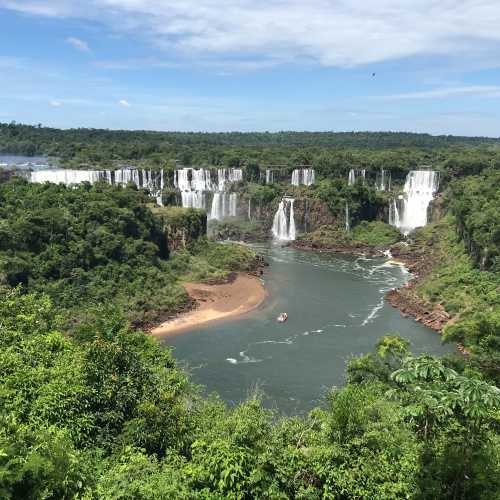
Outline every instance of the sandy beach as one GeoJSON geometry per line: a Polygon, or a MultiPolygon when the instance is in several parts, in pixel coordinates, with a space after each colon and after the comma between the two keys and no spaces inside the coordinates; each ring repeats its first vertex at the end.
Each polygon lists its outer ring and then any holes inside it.
{"type": "Polygon", "coordinates": [[[151,334],[158,337],[163,337],[184,332],[217,321],[236,317],[252,310],[260,305],[266,297],[266,292],[261,282],[258,278],[240,272],[234,281],[230,283],[211,285],[199,283],[188,283],[184,285],[185,289],[198,305],[197,309],[181,314],[151,330],[151,334]]]}

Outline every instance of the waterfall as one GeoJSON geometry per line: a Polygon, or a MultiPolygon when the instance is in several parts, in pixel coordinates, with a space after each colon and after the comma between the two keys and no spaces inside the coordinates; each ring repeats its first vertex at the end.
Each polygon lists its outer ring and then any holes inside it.
{"type": "MultiPolygon", "coordinates": [[[[230,193],[226,190],[227,184],[238,182],[243,179],[242,169],[229,169],[223,168],[217,170],[217,183],[215,187],[216,189],[212,199],[212,203],[209,215],[209,219],[221,220],[226,217],[230,216],[234,217],[237,216],[238,193],[230,193]]],[[[207,185],[213,191],[214,189],[214,185],[207,185]]]]}
{"type": "Polygon", "coordinates": [[[40,183],[49,182],[57,184],[63,184],[67,185],[78,184],[85,182],[94,183],[106,179],[105,173],[97,170],[82,170],[60,169],[48,169],[44,170],[40,170],[31,172],[30,181],[34,183],[40,183]]]}
{"type": "Polygon", "coordinates": [[[434,197],[439,185],[439,177],[437,171],[427,170],[421,170],[417,171],[410,171],[407,176],[404,188],[404,194],[401,199],[393,201],[389,211],[389,219],[390,223],[399,228],[403,234],[407,235],[415,228],[427,225],[427,210],[430,203],[434,197]]]}
{"type": "MultiPolygon", "coordinates": [[[[273,184],[274,182],[274,174],[273,170],[269,169],[266,169],[266,184],[273,184]]],[[[292,182],[293,184],[293,179],[292,182]]]]}
{"type": "Polygon", "coordinates": [[[391,189],[391,174],[384,169],[381,169],[380,173],[381,174],[377,175],[376,189],[380,191],[390,191],[391,189]]]}
{"type": "Polygon", "coordinates": [[[213,219],[218,220],[222,219],[222,204],[221,197],[222,193],[218,192],[216,192],[213,196],[210,214],[209,215],[209,219],[213,219]]]}
{"type": "Polygon", "coordinates": [[[400,227],[400,219],[398,205],[398,201],[395,199],[393,199],[390,205],[389,210],[389,224],[398,228],[400,227]]]}
{"type": "Polygon", "coordinates": [[[286,241],[296,240],[296,229],[294,217],[294,199],[290,198],[283,198],[280,202],[273,220],[272,233],[275,239],[286,241]],[[287,217],[287,207],[288,209],[288,220],[287,217]]]}
{"type": "Polygon", "coordinates": [[[314,169],[310,168],[303,170],[303,184],[307,186],[314,184],[315,180],[315,173],[314,169]]]}
{"type": "Polygon", "coordinates": [[[295,240],[296,236],[296,229],[294,215],[294,199],[289,199],[290,207],[289,219],[288,234],[288,239],[291,240],[295,240]]]}
{"type": "Polygon", "coordinates": [[[237,206],[238,194],[236,193],[230,193],[229,198],[229,216],[234,217],[238,216],[237,215],[237,206]]]}
{"type": "Polygon", "coordinates": [[[363,183],[365,182],[366,176],[366,169],[362,169],[361,171],[361,175],[363,179],[363,183]]]}
{"type": "Polygon", "coordinates": [[[348,177],[348,185],[351,186],[355,184],[355,173],[354,169],[350,169],[348,177]]]}
{"type": "Polygon", "coordinates": [[[306,169],[297,169],[293,170],[292,174],[291,185],[298,186],[302,184],[306,186],[309,186],[315,183],[315,170],[311,168],[306,169]]]}
{"type": "Polygon", "coordinates": [[[237,193],[227,193],[227,184],[238,182],[243,180],[243,173],[242,169],[226,168],[221,168],[217,169],[217,179],[215,183],[212,179],[212,175],[209,169],[182,168],[175,171],[174,178],[174,186],[181,191],[182,203],[182,207],[189,207],[206,209],[206,192],[210,192],[214,193],[209,214],[209,218],[219,220],[229,215],[236,214],[237,210],[237,193]]]}
{"type": "Polygon", "coordinates": [[[192,208],[205,209],[205,194],[200,191],[181,191],[182,207],[188,208],[192,208]]]}
{"type": "Polygon", "coordinates": [[[248,202],[248,210],[247,214],[248,216],[248,220],[251,221],[251,200],[249,197],[248,202]]]}
{"type": "Polygon", "coordinates": [[[161,169],[159,173],[151,170],[128,168],[122,168],[117,170],[86,170],[64,169],[45,169],[31,172],[30,177],[30,182],[37,183],[50,182],[58,184],[73,185],[88,182],[92,184],[100,181],[112,185],[116,185],[125,186],[130,183],[134,184],[139,188],[148,189],[156,199],[158,204],[161,205],[161,193],[164,187],[164,173],[161,169]]]}
{"type": "Polygon", "coordinates": [[[349,206],[347,202],[346,201],[345,208],[345,226],[346,232],[349,232],[350,230],[349,210],[349,206]]]}

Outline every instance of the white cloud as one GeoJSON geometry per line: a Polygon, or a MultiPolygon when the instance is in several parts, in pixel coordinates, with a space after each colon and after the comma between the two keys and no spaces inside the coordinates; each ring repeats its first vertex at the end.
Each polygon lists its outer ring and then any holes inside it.
{"type": "Polygon", "coordinates": [[[234,0],[230,2],[220,0],[87,0],[0,0],[0,6],[27,13],[57,17],[72,17],[97,21],[108,25],[113,33],[121,33],[136,37],[142,32],[154,46],[195,62],[213,59],[231,64],[250,60],[253,67],[284,63],[314,63],[328,66],[347,67],[413,56],[452,55],[466,58],[472,54],[484,53],[496,54],[500,46],[500,3],[496,0],[385,0],[362,2],[355,0],[234,0]]]}
{"type": "Polygon", "coordinates": [[[74,47],[74,48],[83,52],[90,52],[90,49],[87,42],[75,37],[69,37],[65,39],[67,43],[74,47]]]}
{"type": "Polygon", "coordinates": [[[377,96],[377,98],[385,100],[402,100],[425,99],[439,99],[457,96],[477,96],[495,98],[500,97],[500,86],[480,85],[476,85],[472,86],[467,86],[444,88],[440,88],[429,90],[416,92],[396,94],[384,96],[377,96]]]}
{"type": "Polygon", "coordinates": [[[51,106],[54,107],[60,107],[62,106],[62,102],[57,100],[51,100],[50,103],[51,106]]]}
{"type": "Polygon", "coordinates": [[[131,107],[131,105],[127,100],[123,99],[118,101],[118,104],[124,107],[128,107],[127,108],[131,107]]]}

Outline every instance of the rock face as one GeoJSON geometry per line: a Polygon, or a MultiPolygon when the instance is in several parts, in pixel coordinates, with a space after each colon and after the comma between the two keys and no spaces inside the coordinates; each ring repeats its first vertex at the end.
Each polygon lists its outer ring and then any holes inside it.
{"type": "Polygon", "coordinates": [[[207,214],[202,210],[177,207],[155,207],[153,210],[162,220],[168,248],[170,252],[185,248],[190,243],[195,241],[199,238],[206,235],[207,231],[207,214]]]}
{"type": "MultiPolygon", "coordinates": [[[[335,224],[336,220],[330,211],[326,203],[320,200],[307,198],[297,197],[294,203],[295,222],[297,229],[300,233],[312,231],[322,226],[335,224]]],[[[272,203],[264,204],[258,204],[256,203],[251,205],[251,212],[252,218],[260,221],[267,232],[270,232],[274,216],[278,207],[279,199],[275,199],[272,203]]],[[[247,216],[247,200],[242,200],[240,207],[240,215],[247,216]]]]}
{"type": "Polygon", "coordinates": [[[411,316],[421,323],[438,332],[441,332],[451,318],[441,305],[434,305],[428,304],[420,299],[415,292],[413,279],[407,287],[403,287],[399,289],[389,291],[386,295],[387,301],[394,307],[398,308],[403,316],[411,316]]]}

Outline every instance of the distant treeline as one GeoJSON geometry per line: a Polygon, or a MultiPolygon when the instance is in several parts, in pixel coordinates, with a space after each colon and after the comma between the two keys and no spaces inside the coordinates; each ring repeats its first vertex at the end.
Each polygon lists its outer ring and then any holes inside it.
{"type": "Polygon", "coordinates": [[[442,160],[444,150],[452,150],[459,156],[471,151],[476,155],[478,149],[490,158],[500,155],[500,139],[481,137],[438,136],[400,132],[306,132],[222,133],[133,131],[77,128],[65,130],[12,123],[0,123],[0,153],[31,155],[43,154],[60,158],[63,163],[72,165],[87,164],[103,166],[122,161],[143,161],[152,166],[173,166],[177,163],[184,165],[222,165],[235,167],[257,163],[261,167],[269,165],[317,165],[321,167],[364,168],[376,168],[381,165],[397,164],[406,169],[425,162],[436,162],[442,160]]]}

